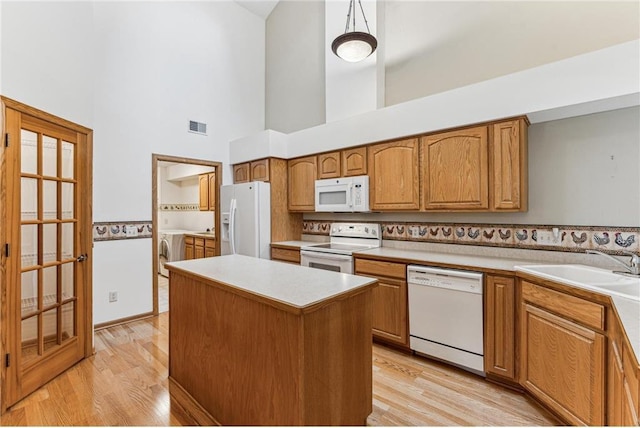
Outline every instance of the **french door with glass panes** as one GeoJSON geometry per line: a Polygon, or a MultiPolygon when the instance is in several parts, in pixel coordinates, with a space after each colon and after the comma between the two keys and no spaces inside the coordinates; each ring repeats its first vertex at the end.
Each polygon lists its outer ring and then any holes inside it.
{"type": "Polygon", "coordinates": [[[4,204],[5,220],[2,236],[6,243],[3,256],[4,276],[3,285],[7,298],[2,308],[3,314],[4,361],[5,381],[2,386],[2,410],[14,404],[92,352],[91,303],[91,264],[87,260],[91,252],[91,130],[82,127],[7,99],[3,98],[5,145],[3,154],[6,189],[4,204]]]}

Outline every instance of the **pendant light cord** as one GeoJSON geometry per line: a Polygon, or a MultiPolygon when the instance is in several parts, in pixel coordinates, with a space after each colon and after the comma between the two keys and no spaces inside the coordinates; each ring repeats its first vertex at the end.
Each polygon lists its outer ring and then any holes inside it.
{"type": "MultiPolygon", "coordinates": [[[[350,0],[349,10],[348,11],[345,29],[345,33],[349,32],[350,23],[353,11],[353,31],[356,32],[356,21],[355,4],[355,0],[350,0]]],[[[368,22],[364,13],[363,7],[361,1],[362,0],[358,0],[358,4],[359,4],[365,25],[368,33],[370,34],[370,30],[368,24],[368,22]]]]}
{"type": "MultiPolygon", "coordinates": [[[[362,0],[358,0],[363,17],[367,30],[367,31],[370,35],[370,31],[366,17],[364,13],[363,7],[361,1],[362,0]]],[[[355,30],[355,12],[354,14],[354,32],[355,30]]]]}

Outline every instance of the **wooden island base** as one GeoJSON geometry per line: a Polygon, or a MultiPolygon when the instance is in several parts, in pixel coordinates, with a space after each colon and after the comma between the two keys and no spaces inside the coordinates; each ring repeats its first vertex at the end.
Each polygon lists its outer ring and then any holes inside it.
{"type": "Polygon", "coordinates": [[[308,307],[298,308],[180,270],[172,269],[170,273],[170,322],[169,367],[171,400],[198,424],[245,425],[363,425],[372,410],[372,386],[371,287],[363,287],[308,307]]]}

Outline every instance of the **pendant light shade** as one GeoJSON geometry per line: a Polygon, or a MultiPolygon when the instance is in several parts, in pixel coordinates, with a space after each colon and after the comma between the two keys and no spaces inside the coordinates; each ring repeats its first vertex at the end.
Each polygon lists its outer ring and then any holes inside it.
{"type": "Polygon", "coordinates": [[[358,62],[366,58],[374,52],[377,47],[377,41],[375,37],[368,33],[352,31],[339,36],[332,42],[332,51],[339,57],[349,62],[358,62]]]}
{"type": "Polygon", "coordinates": [[[358,62],[370,56],[377,49],[377,39],[370,33],[367,21],[362,7],[361,0],[358,1],[367,32],[356,31],[355,4],[355,0],[350,0],[349,10],[347,15],[347,19],[345,33],[338,36],[333,42],[331,46],[334,54],[348,62],[358,62]],[[353,24],[353,30],[349,31],[351,23],[353,24]]]}

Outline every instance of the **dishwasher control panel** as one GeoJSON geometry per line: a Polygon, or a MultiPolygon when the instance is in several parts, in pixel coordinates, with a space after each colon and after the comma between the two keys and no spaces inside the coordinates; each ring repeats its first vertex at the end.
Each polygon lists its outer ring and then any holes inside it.
{"type": "Polygon", "coordinates": [[[407,270],[407,282],[410,284],[447,289],[473,293],[482,294],[483,280],[483,273],[434,268],[419,266],[409,266],[407,270]]]}

